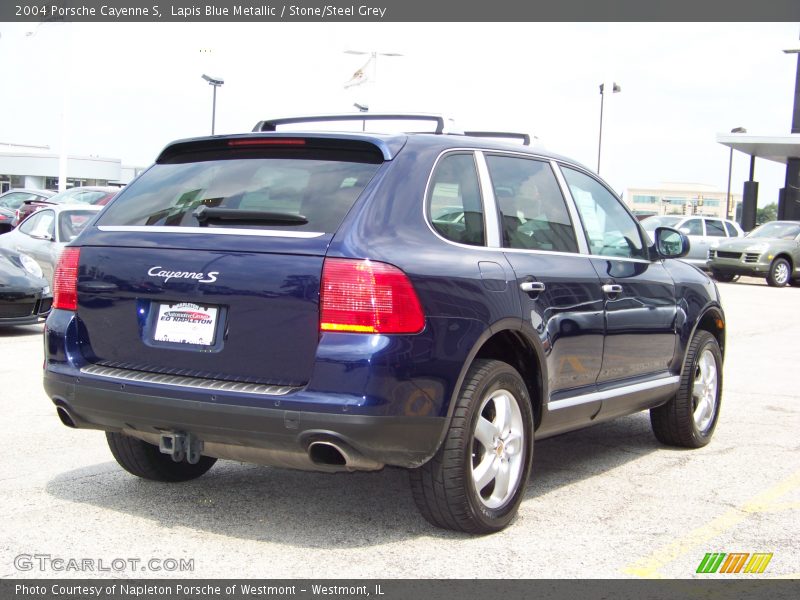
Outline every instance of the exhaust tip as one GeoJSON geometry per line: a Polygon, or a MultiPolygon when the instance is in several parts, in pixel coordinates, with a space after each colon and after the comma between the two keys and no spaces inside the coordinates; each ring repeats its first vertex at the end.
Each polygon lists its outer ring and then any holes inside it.
{"type": "Polygon", "coordinates": [[[57,414],[61,422],[66,426],[72,428],[76,428],[76,425],[72,417],[67,409],[62,406],[57,406],[57,414]]]}
{"type": "Polygon", "coordinates": [[[338,466],[345,466],[347,462],[346,458],[342,451],[335,445],[329,442],[321,441],[310,444],[308,451],[309,457],[314,463],[318,464],[338,466]]]}

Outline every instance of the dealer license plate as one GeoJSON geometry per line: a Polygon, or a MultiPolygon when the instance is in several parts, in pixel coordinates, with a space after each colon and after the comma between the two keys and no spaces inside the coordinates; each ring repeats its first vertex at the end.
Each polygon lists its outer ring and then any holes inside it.
{"type": "Polygon", "coordinates": [[[204,306],[192,303],[183,302],[172,304],[160,304],[154,334],[154,341],[210,346],[214,344],[215,333],[218,314],[218,307],[204,306]]]}

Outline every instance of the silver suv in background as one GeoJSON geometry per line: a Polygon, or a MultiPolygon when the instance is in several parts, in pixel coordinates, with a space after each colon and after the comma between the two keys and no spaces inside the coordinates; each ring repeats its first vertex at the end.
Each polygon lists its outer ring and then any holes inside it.
{"type": "Polygon", "coordinates": [[[688,237],[690,244],[690,249],[688,254],[683,260],[708,271],[707,263],[709,250],[717,247],[720,242],[731,238],[744,237],[744,232],[736,222],[729,220],[711,217],[670,215],[652,216],[642,220],[641,224],[651,238],[656,227],[669,227],[677,229],[688,237]]]}

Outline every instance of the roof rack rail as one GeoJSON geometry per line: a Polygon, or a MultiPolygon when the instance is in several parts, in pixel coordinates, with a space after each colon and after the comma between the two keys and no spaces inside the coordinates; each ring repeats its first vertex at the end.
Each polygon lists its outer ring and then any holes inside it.
{"type": "Polygon", "coordinates": [[[352,113],[328,115],[317,115],[302,117],[291,117],[265,120],[257,123],[253,129],[254,132],[275,132],[278,126],[291,124],[321,122],[358,121],[431,121],[436,123],[435,135],[445,133],[445,119],[442,115],[430,114],[390,113],[365,113],[352,113]]]}
{"type": "Polygon", "coordinates": [[[525,146],[530,146],[530,135],[526,133],[505,132],[487,131],[464,131],[465,136],[493,138],[501,138],[518,139],[522,141],[525,146]]]}

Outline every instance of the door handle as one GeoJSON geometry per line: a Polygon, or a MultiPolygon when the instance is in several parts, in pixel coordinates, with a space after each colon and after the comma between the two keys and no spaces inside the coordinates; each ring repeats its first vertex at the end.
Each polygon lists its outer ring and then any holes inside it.
{"type": "Polygon", "coordinates": [[[618,284],[606,284],[602,286],[602,288],[605,294],[610,295],[618,294],[622,292],[623,290],[622,286],[618,284]]]}
{"type": "Polygon", "coordinates": [[[546,287],[544,283],[536,281],[530,282],[524,282],[519,285],[520,289],[524,292],[529,293],[540,293],[544,291],[546,287]]]}

